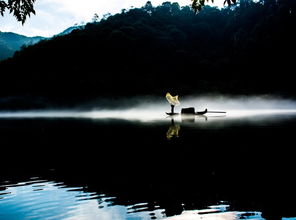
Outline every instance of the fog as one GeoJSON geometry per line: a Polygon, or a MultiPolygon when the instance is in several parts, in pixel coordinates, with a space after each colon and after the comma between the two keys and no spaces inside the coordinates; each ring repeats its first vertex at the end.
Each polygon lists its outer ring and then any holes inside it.
{"type": "MultiPolygon", "coordinates": [[[[87,105],[87,107],[83,106],[81,108],[45,110],[15,111],[0,111],[0,119],[36,119],[40,118],[63,119],[90,119],[94,120],[111,119],[118,119],[143,122],[158,122],[167,121],[169,117],[164,113],[170,111],[170,106],[164,97],[134,97],[129,99],[115,100],[110,106],[110,99],[107,105],[106,101],[100,100],[87,105]]],[[[233,96],[211,95],[202,95],[204,96],[180,97],[179,99],[182,105],[175,107],[175,112],[180,112],[181,108],[194,107],[196,111],[201,111],[207,108],[210,111],[226,111],[226,114],[220,114],[207,113],[206,116],[209,120],[206,121],[221,120],[250,119],[252,120],[260,118],[267,119],[266,120],[281,116],[296,116],[296,101],[291,99],[286,99],[279,97],[264,95],[266,96],[233,96]]],[[[181,116],[175,116],[176,121],[181,120],[181,116]]]]}

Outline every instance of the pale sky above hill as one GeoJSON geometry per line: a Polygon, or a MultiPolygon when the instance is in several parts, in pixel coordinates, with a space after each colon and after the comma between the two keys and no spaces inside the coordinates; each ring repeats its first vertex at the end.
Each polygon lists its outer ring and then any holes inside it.
{"type": "MultiPolygon", "coordinates": [[[[36,0],[35,6],[36,14],[31,16],[24,25],[16,21],[16,19],[10,14],[6,13],[4,17],[0,17],[0,31],[5,32],[12,32],[28,36],[40,36],[49,37],[61,32],[67,28],[76,24],[86,23],[92,20],[95,13],[97,13],[101,19],[104,14],[110,13],[114,14],[119,12],[123,9],[129,9],[132,7],[142,7],[149,0],[73,0],[36,0]]],[[[182,6],[191,4],[191,0],[176,0],[170,2],[177,2],[182,6]]],[[[151,0],[152,4],[156,7],[166,0],[151,0]]],[[[215,0],[215,5],[221,7],[223,4],[223,0],[215,0]]]]}

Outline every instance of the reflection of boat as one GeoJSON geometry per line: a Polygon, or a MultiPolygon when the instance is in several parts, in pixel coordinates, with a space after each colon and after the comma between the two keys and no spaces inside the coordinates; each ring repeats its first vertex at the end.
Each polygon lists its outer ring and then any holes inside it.
{"type": "Polygon", "coordinates": [[[192,114],[194,115],[186,114],[181,114],[181,122],[184,123],[182,122],[187,123],[193,123],[197,120],[204,119],[206,121],[208,120],[208,116],[204,114],[192,114]]]}

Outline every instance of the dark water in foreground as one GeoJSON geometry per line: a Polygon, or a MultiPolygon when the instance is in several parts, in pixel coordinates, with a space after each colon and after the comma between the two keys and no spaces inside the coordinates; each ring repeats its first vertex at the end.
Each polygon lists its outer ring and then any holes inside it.
{"type": "Polygon", "coordinates": [[[296,114],[292,114],[264,115],[231,119],[227,116],[219,118],[211,117],[201,117],[193,119],[167,118],[142,122],[135,120],[118,119],[62,118],[5,118],[0,120],[0,145],[1,151],[0,174],[0,220],[46,219],[197,219],[296,219],[295,158],[295,138],[296,114]]]}

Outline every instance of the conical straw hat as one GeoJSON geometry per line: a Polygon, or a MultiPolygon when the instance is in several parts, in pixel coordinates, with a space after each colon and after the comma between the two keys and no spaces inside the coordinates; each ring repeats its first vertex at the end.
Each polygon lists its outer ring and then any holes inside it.
{"type": "Polygon", "coordinates": [[[166,98],[167,100],[170,104],[175,106],[180,105],[180,103],[178,99],[178,94],[177,96],[173,96],[169,93],[166,93],[166,98]]]}

